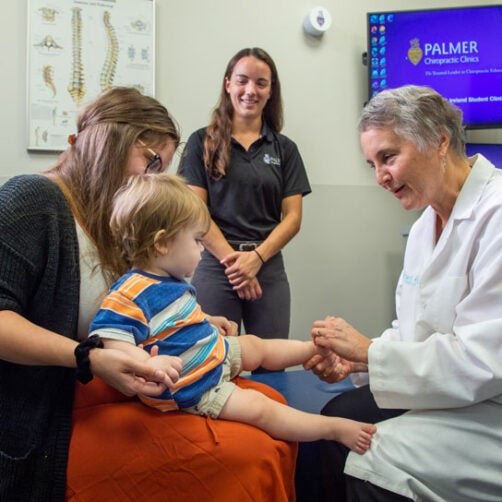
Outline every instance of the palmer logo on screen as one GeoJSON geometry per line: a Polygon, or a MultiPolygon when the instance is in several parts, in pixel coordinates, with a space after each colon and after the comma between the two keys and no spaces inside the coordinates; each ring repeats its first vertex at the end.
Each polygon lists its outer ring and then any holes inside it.
{"type": "Polygon", "coordinates": [[[421,60],[423,56],[423,52],[420,46],[420,42],[418,38],[413,38],[415,39],[410,40],[410,47],[408,51],[408,57],[412,64],[417,65],[421,60]]]}
{"type": "Polygon", "coordinates": [[[414,38],[410,40],[410,47],[408,50],[408,58],[411,63],[416,66],[423,60],[424,64],[429,65],[460,64],[479,63],[479,53],[477,41],[472,40],[462,41],[434,42],[425,42],[422,49],[419,38],[414,38]]]}

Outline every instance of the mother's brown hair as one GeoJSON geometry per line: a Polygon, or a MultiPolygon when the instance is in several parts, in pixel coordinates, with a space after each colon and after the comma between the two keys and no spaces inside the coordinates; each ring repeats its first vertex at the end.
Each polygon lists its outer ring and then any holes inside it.
{"type": "Polygon", "coordinates": [[[63,186],[76,217],[97,247],[101,263],[109,281],[125,271],[125,264],[117,258],[109,226],[111,211],[111,202],[115,193],[125,182],[129,175],[127,171],[130,152],[134,144],[139,140],[153,149],[166,143],[170,139],[178,146],[180,139],[178,128],[174,120],[165,107],[153,97],[144,95],[134,88],[122,87],[115,87],[104,93],[82,110],[77,121],[77,133],[72,142],[72,146],[62,153],[56,165],[46,173],[54,178],[63,186]]]}

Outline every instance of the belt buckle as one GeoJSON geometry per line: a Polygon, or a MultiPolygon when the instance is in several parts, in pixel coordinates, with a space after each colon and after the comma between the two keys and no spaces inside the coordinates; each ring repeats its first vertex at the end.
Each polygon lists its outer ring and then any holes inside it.
{"type": "Polygon", "coordinates": [[[253,242],[245,242],[239,244],[239,251],[251,251],[257,248],[258,246],[258,244],[253,242]]]}

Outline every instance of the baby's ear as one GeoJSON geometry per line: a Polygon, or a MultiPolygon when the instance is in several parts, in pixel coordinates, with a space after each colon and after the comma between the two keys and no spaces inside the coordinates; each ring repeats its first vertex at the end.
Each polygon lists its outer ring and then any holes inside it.
{"type": "Polygon", "coordinates": [[[168,244],[168,240],[166,236],[166,231],[164,230],[159,230],[156,234],[154,238],[154,244],[155,252],[159,254],[160,255],[166,255],[168,252],[169,248],[168,244]]]}

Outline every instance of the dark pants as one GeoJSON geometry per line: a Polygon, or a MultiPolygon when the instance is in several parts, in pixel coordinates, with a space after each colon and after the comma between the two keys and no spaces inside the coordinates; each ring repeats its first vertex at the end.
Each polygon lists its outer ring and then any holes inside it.
{"type": "MultiPolygon", "coordinates": [[[[364,501],[404,501],[409,499],[396,494],[390,494],[395,498],[390,498],[388,491],[366,482],[347,476],[343,472],[349,449],[340,443],[332,441],[321,441],[320,448],[320,462],[322,493],[322,500],[327,502],[364,501]]],[[[407,410],[387,409],[379,409],[370,391],[369,386],[364,386],[342,394],[327,403],[321,411],[322,415],[342,417],[370,423],[376,423],[402,414],[407,410]]]]}
{"type": "Polygon", "coordinates": [[[197,299],[204,312],[210,315],[222,315],[235,322],[239,325],[243,324],[246,333],[250,333],[263,338],[288,338],[290,325],[290,289],[281,253],[274,256],[262,266],[257,277],[264,294],[259,300],[253,301],[241,300],[233,289],[224,273],[224,268],[208,251],[204,251],[202,259],[197,268],[191,282],[197,290],[197,299]]]}
{"type": "Polygon", "coordinates": [[[350,502],[409,502],[413,500],[372,484],[366,481],[350,476],[346,476],[346,489],[347,491],[346,500],[350,502]]]}

